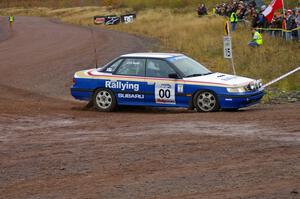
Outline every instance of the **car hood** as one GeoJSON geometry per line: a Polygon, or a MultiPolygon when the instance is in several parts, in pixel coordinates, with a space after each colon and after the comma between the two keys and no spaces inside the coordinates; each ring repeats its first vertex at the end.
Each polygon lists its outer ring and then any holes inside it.
{"type": "Polygon", "coordinates": [[[231,87],[238,86],[243,86],[247,85],[251,82],[255,81],[256,80],[244,77],[232,75],[220,73],[212,73],[212,74],[201,76],[184,78],[185,81],[200,82],[204,83],[208,83],[224,85],[231,86],[231,87]]]}

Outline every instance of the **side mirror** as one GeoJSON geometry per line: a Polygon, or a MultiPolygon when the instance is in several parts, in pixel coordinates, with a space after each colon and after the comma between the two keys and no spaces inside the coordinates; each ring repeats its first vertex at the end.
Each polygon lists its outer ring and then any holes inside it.
{"type": "Polygon", "coordinates": [[[177,73],[172,73],[168,75],[169,78],[178,79],[179,79],[179,75],[178,77],[177,73]]]}

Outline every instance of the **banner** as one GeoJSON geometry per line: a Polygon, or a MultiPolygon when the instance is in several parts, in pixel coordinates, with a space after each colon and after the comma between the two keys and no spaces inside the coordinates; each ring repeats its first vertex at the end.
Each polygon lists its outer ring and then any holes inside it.
{"type": "Polygon", "coordinates": [[[115,25],[120,23],[121,21],[120,17],[119,17],[115,15],[110,15],[112,16],[106,16],[105,19],[105,25],[115,25]]]}
{"type": "Polygon", "coordinates": [[[136,17],[136,14],[127,14],[125,15],[121,15],[121,22],[126,23],[124,24],[131,23],[132,23],[136,17]]]}
{"type": "Polygon", "coordinates": [[[104,24],[105,22],[105,16],[94,16],[94,24],[100,25],[98,24],[104,24]]]}
{"type": "Polygon", "coordinates": [[[128,14],[119,16],[115,15],[101,16],[94,16],[94,24],[98,25],[102,24],[109,25],[115,25],[121,23],[121,22],[126,24],[131,23],[133,22],[136,17],[136,14],[132,13],[133,14],[128,14]]]}

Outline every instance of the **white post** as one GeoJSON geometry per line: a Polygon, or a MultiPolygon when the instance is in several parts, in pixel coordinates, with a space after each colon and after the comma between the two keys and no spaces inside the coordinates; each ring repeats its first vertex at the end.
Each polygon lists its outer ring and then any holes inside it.
{"type": "Polygon", "coordinates": [[[234,74],[235,76],[236,74],[235,66],[234,63],[233,56],[232,54],[231,62],[234,74]]]}

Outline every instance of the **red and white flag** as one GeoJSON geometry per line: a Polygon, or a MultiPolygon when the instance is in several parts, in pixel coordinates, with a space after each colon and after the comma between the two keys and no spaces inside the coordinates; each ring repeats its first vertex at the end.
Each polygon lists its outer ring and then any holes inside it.
{"type": "Polygon", "coordinates": [[[283,0],[273,0],[269,6],[264,10],[262,14],[263,14],[268,21],[269,22],[271,22],[273,18],[275,10],[282,9],[283,7],[283,0]]]}

